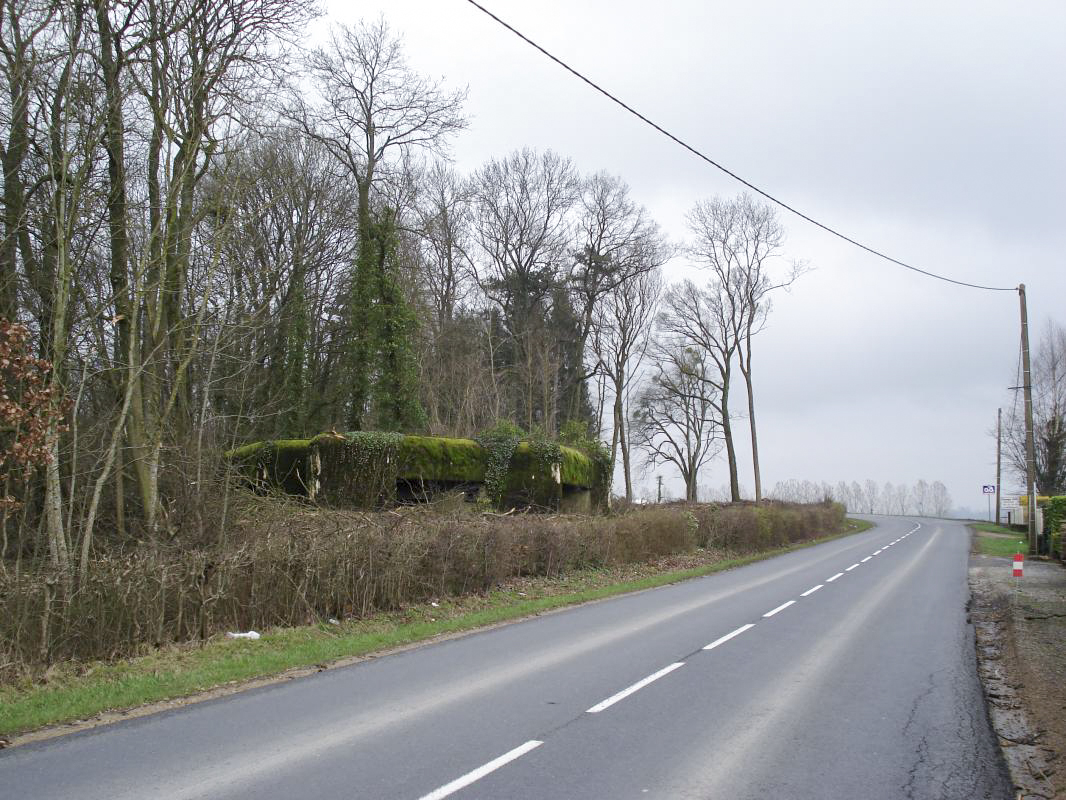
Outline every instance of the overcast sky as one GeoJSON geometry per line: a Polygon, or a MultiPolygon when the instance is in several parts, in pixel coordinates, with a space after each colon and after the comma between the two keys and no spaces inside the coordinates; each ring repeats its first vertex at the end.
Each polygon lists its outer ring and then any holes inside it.
{"type": "MultiPolygon", "coordinates": [[[[1034,343],[1049,319],[1066,325],[1066,272],[1062,239],[1066,218],[1066,6],[1062,0],[1013,2],[713,0],[482,1],[483,5],[658,123],[748,180],[821,221],[906,262],[965,281],[1002,286],[1027,285],[1034,343]]],[[[956,287],[893,267],[783,212],[787,256],[808,261],[815,269],[776,302],[769,328],[755,342],[755,383],[764,487],[789,478],[818,480],[945,481],[957,506],[985,509],[982,484],[994,482],[994,440],[988,436],[999,406],[1010,406],[1018,355],[1018,295],[956,287]]],[[[456,167],[464,173],[520,147],[549,148],[572,158],[583,174],[604,170],[627,180],[634,196],[676,240],[685,237],[684,214],[699,198],[737,194],[743,187],[648,128],[510,34],[464,0],[334,2],[318,28],[382,16],[403,39],[411,66],[469,92],[470,127],[453,142],[456,167]]],[[[700,484],[718,487],[728,481],[724,460],[715,461],[700,484]]],[[[750,455],[742,449],[741,480],[751,491],[750,455]]],[[[682,258],[669,266],[670,277],[693,273],[682,258]]]]}

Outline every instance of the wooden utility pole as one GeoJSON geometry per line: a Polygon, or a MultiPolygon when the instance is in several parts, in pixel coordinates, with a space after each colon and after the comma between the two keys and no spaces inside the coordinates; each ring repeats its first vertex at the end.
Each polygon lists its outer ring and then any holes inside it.
{"type": "Polygon", "coordinates": [[[996,460],[996,496],[995,503],[996,509],[995,524],[1000,525],[1001,505],[1001,434],[1002,430],[1001,423],[1001,416],[1002,408],[997,409],[997,437],[996,460]]]}
{"type": "Polygon", "coordinates": [[[1037,555],[1038,549],[1036,522],[1035,462],[1035,449],[1032,406],[1032,389],[1026,296],[1024,283],[1018,287],[1020,301],[1023,373],[1023,387],[1026,434],[1026,487],[1028,502],[1027,514],[1029,550],[1031,555],[1037,555]]]}

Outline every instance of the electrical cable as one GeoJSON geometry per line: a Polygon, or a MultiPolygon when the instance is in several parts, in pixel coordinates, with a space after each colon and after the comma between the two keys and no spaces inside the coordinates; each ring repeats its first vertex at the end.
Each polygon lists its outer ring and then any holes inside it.
{"type": "Polygon", "coordinates": [[[999,287],[982,285],[954,279],[910,265],[858,241],[811,217],[770,194],[709,157],[639,112],[612,94],[513,27],[475,0],[465,0],[470,4],[551,60],[628,112],[697,157],[768,200],[813,225],[873,255],[896,265],[928,277],[964,287],[992,291],[1017,291],[1017,287],[999,287]]]}

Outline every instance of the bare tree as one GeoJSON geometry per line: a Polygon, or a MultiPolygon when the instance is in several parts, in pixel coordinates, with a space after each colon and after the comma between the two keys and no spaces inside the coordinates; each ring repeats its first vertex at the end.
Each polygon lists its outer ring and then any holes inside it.
{"type": "Polygon", "coordinates": [[[717,413],[727,458],[731,501],[736,502],[741,499],[729,401],[733,360],[738,344],[735,327],[732,322],[729,294],[715,277],[711,279],[703,290],[687,279],[671,286],[666,292],[657,321],[659,329],[669,338],[684,343],[684,347],[697,350],[707,357],[709,368],[700,372],[700,377],[709,384],[706,395],[717,413]]]}
{"type": "MultiPolygon", "coordinates": [[[[731,328],[728,343],[737,353],[740,371],[745,381],[752,451],[756,501],[762,498],[762,491],[752,374],[752,338],[764,328],[772,307],[771,296],[775,290],[789,287],[806,268],[795,263],[781,276],[771,275],[772,262],[779,257],[786,234],[772,205],[754,200],[748,193],[734,198],[715,198],[699,201],[688,215],[687,222],[695,237],[689,251],[698,264],[709,268],[715,273],[711,283],[717,290],[723,323],[731,328]]],[[[731,444],[731,435],[727,435],[727,449],[731,444]]]]}
{"type": "Polygon", "coordinates": [[[879,513],[889,515],[894,513],[892,507],[893,498],[895,490],[894,486],[891,482],[886,481],[881,489],[879,513]]]}
{"type": "Polygon", "coordinates": [[[501,160],[491,160],[475,174],[476,235],[483,258],[478,261],[478,280],[486,296],[500,308],[499,320],[509,351],[502,355],[517,385],[512,404],[516,418],[529,428],[539,423],[551,431],[556,420],[545,398],[553,394],[557,376],[558,353],[556,349],[557,333],[551,335],[546,326],[556,305],[566,301],[564,271],[571,240],[570,213],[578,195],[578,176],[571,161],[549,150],[539,154],[527,147],[501,160]]]}
{"type": "Polygon", "coordinates": [[[636,443],[647,455],[649,465],[672,463],[679,471],[686,487],[686,500],[694,502],[698,499],[697,480],[700,468],[719,451],[715,446],[718,429],[713,399],[714,385],[707,372],[716,369],[705,351],[689,345],[682,339],[667,337],[654,342],[655,372],[636,397],[632,423],[632,429],[636,443]]]}
{"type": "Polygon", "coordinates": [[[868,515],[876,513],[881,501],[880,492],[880,488],[876,481],[868,479],[864,482],[863,489],[863,494],[868,515]]]}
{"type": "Polygon", "coordinates": [[[918,516],[925,516],[930,504],[930,488],[928,482],[923,479],[919,479],[912,487],[910,497],[911,503],[911,507],[918,516]]]}
{"type": "MultiPolygon", "coordinates": [[[[656,224],[649,218],[645,209],[634,202],[627,184],[620,178],[599,172],[582,180],[580,196],[577,205],[577,245],[567,282],[578,324],[576,350],[583,354],[587,353],[589,340],[596,323],[597,310],[605,298],[642,274],[663,265],[673,254],[656,224]]],[[[567,416],[573,418],[578,415],[585,380],[597,372],[600,361],[593,356],[591,368],[572,376],[572,385],[561,388],[568,399],[567,416]]]]}
{"type": "MultiPolygon", "coordinates": [[[[1056,323],[1049,322],[1034,353],[1031,370],[1035,456],[1035,484],[1039,494],[1052,495],[1066,492],[1066,328],[1056,323]]],[[[1016,402],[1007,416],[1004,431],[1004,448],[1007,461],[1013,471],[1023,479],[1026,474],[1025,426],[1021,403],[1016,402]]]]}
{"type": "Polygon", "coordinates": [[[940,481],[933,481],[929,488],[929,502],[933,516],[944,517],[950,512],[952,504],[952,500],[946,486],[940,481]]]}
{"type": "Polygon", "coordinates": [[[628,402],[630,389],[637,376],[651,340],[651,334],[662,290],[662,278],[658,268],[635,273],[630,279],[619,284],[605,297],[597,310],[593,330],[594,347],[600,371],[608,378],[613,399],[612,408],[611,465],[615,465],[617,453],[621,452],[626,501],[634,500],[628,426],[628,402]]]}

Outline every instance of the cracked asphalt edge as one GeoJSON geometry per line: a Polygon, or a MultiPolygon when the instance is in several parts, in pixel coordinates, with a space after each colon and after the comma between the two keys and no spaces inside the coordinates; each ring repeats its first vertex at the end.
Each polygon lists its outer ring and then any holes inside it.
{"type": "Polygon", "coordinates": [[[1005,655],[1012,642],[1008,597],[1005,590],[987,577],[986,568],[972,560],[969,570],[970,600],[968,606],[968,617],[975,630],[978,671],[991,723],[1013,784],[1016,800],[1034,800],[1055,798],[1055,788],[1048,775],[1055,769],[1051,764],[1052,752],[1040,744],[1040,736],[1030,724],[1016,686],[1012,681],[1005,655]]]}

